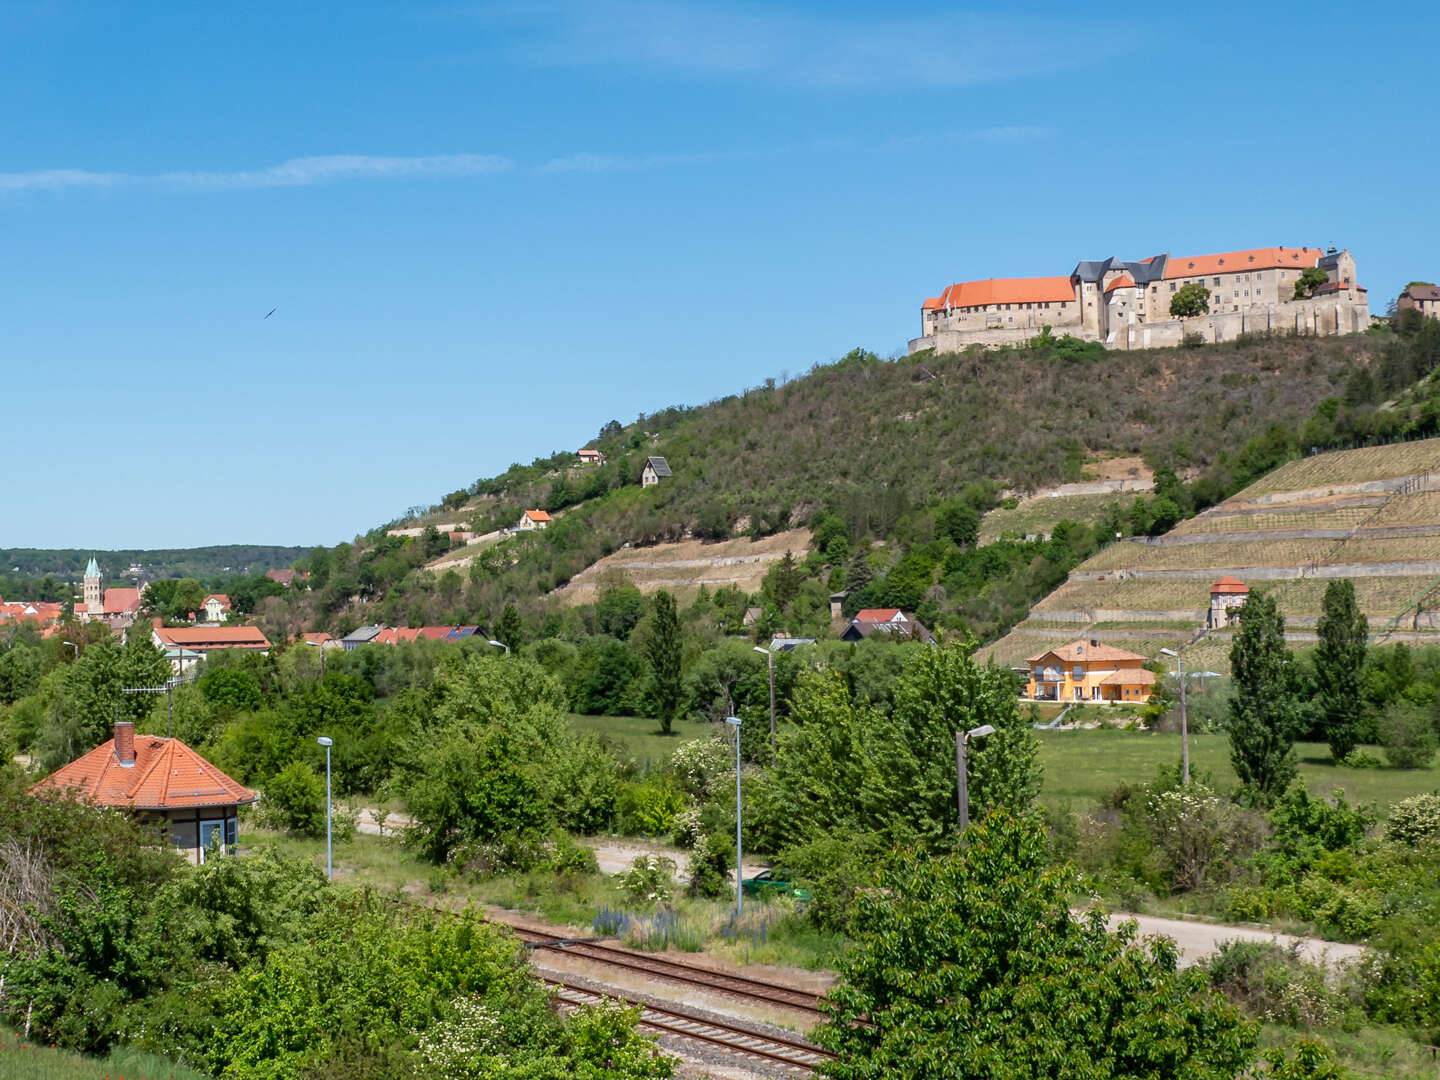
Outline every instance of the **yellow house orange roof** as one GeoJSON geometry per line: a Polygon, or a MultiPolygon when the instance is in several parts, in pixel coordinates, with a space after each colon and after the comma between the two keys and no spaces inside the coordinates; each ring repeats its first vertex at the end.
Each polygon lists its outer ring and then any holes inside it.
{"type": "MultiPolygon", "coordinates": [[[[936,307],[962,308],[1007,303],[1074,301],[1074,291],[1069,276],[1002,279],[986,279],[981,281],[961,282],[948,287],[937,300],[936,307]]],[[[927,300],[924,306],[929,307],[932,301],[927,300]]]]}
{"type": "Polygon", "coordinates": [[[1111,673],[1098,680],[1096,685],[1153,685],[1156,681],[1155,673],[1143,668],[1132,668],[1119,670],[1111,673]]]}
{"type": "Polygon", "coordinates": [[[1275,247],[1269,247],[1196,256],[1173,257],[1167,262],[1164,274],[1165,279],[1281,268],[1303,269],[1315,266],[1323,253],[1320,249],[1275,247]]]}
{"type": "Polygon", "coordinates": [[[1093,643],[1083,638],[1027,658],[1027,664],[1034,664],[1048,656],[1054,655],[1063,662],[1068,663],[1087,661],[1144,661],[1146,657],[1102,643],[1093,643]]]}

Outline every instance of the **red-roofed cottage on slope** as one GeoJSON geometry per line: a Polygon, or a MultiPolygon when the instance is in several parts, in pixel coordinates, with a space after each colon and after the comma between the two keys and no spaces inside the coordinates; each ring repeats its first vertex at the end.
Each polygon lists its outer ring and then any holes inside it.
{"type": "Polygon", "coordinates": [[[238,806],[256,801],[257,794],[236,782],[178,739],[135,734],[132,722],[116,722],[113,738],[33,785],[28,793],[41,798],[67,798],[134,813],[140,821],[157,825],[166,841],[193,863],[200,863],[213,854],[235,854],[238,843],[238,806]]]}

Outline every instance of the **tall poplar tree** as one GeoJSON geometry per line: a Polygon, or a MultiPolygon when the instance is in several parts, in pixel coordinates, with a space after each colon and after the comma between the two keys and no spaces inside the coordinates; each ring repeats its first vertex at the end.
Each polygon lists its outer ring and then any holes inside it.
{"type": "Polygon", "coordinates": [[[1350,579],[1334,579],[1327,585],[1318,626],[1319,643],[1314,658],[1318,688],[1318,705],[1320,722],[1335,762],[1341,763],[1359,743],[1364,721],[1364,705],[1361,694],[1361,678],[1366,655],[1368,624],[1365,616],[1358,610],[1353,583],[1350,579]]]}
{"type": "Polygon", "coordinates": [[[1242,784],[1257,802],[1268,805],[1290,785],[1299,771],[1292,745],[1299,725],[1299,705],[1295,692],[1292,658],[1284,639],[1284,619],[1273,597],[1262,592],[1252,592],[1241,609],[1238,629],[1230,655],[1234,689],[1229,704],[1229,733],[1232,763],[1242,784]]]}
{"type": "Polygon", "coordinates": [[[655,594],[653,626],[646,651],[654,673],[654,698],[662,731],[669,735],[683,698],[682,671],[683,638],[674,597],[666,590],[662,589],[655,594]]]}

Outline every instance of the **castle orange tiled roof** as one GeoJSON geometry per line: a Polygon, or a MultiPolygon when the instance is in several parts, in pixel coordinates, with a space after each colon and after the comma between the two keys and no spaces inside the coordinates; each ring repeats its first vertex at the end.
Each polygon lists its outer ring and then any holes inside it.
{"type": "Polygon", "coordinates": [[[116,755],[114,737],[30,787],[30,795],[64,795],[101,806],[135,810],[161,810],[234,805],[254,802],[257,794],[239,784],[178,739],[146,735],[134,735],[134,764],[124,765],[116,755]]]}
{"type": "Polygon", "coordinates": [[[1122,288],[1132,288],[1136,287],[1135,282],[1127,275],[1121,275],[1104,288],[1105,293],[1109,293],[1114,290],[1122,288]]]}
{"type": "MultiPolygon", "coordinates": [[[[1002,303],[1010,303],[1074,301],[1075,295],[1069,276],[1001,279],[986,279],[981,281],[961,282],[948,287],[936,301],[936,307],[963,308],[1002,303]]],[[[924,306],[929,307],[932,301],[927,300],[924,306]]]]}
{"type": "Polygon", "coordinates": [[[1321,249],[1276,247],[1263,248],[1194,256],[1171,257],[1165,267],[1164,278],[1169,279],[1280,268],[1306,269],[1315,266],[1324,253],[1321,249]]]}

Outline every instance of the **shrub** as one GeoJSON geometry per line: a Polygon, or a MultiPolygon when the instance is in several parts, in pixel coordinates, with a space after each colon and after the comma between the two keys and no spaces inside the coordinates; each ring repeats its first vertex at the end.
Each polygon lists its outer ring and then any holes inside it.
{"type": "Polygon", "coordinates": [[[1203,785],[1197,784],[1151,796],[1147,801],[1153,840],[1170,887],[1179,890],[1192,890],[1210,882],[1230,876],[1237,867],[1239,857],[1249,854],[1258,844],[1253,821],[1242,811],[1217,797],[1203,785]]]}
{"type": "Polygon", "coordinates": [[[689,890],[691,895],[718,899],[734,889],[729,874],[735,860],[734,840],[725,833],[712,832],[701,837],[691,853],[689,890]]]}
{"type": "Polygon", "coordinates": [[[677,816],[684,807],[683,795],[668,777],[652,776],[620,786],[618,801],[620,824],[623,831],[655,836],[670,832],[677,816]]]}
{"type": "Polygon", "coordinates": [[[1346,767],[1357,769],[1368,769],[1379,768],[1382,764],[1381,760],[1362,748],[1356,748],[1347,755],[1341,763],[1346,767]]]}
{"type": "Polygon", "coordinates": [[[1341,1023],[1346,1011],[1346,1001],[1339,991],[1331,987],[1322,968],[1300,959],[1299,946],[1287,949],[1274,943],[1231,941],[1223,944],[1205,965],[1212,985],[1253,1018],[1294,1027],[1330,1027],[1341,1023]]]}
{"type": "Polygon", "coordinates": [[[599,868],[595,850],[574,840],[568,833],[558,832],[555,836],[551,864],[556,871],[563,874],[580,874],[585,875],[598,873],[599,868]]]}
{"type": "Polygon", "coordinates": [[[630,868],[617,876],[618,885],[632,903],[648,907],[666,906],[673,900],[675,863],[672,859],[651,853],[636,857],[630,868]]]}
{"type": "Polygon", "coordinates": [[[311,766],[304,762],[296,761],[288,765],[273,777],[265,787],[261,807],[262,820],[268,825],[312,837],[319,837],[325,835],[324,782],[311,766]]]}
{"type": "Polygon", "coordinates": [[[719,778],[733,773],[732,753],[726,742],[717,736],[686,741],[677,746],[671,755],[670,764],[684,790],[694,798],[703,798],[719,778]]]}
{"type": "Polygon", "coordinates": [[[1398,802],[1392,807],[1386,827],[1386,839],[1410,847],[1418,847],[1435,842],[1440,836],[1440,791],[1415,795],[1398,802]]]}
{"type": "Polygon", "coordinates": [[[1379,734],[1388,763],[1395,768],[1416,768],[1428,766],[1434,759],[1437,745],[1436,734],[1426,711],[1417,706],[1403,703],[1391,706],[1379,720],[1379,734]]]}

